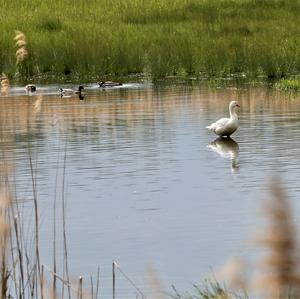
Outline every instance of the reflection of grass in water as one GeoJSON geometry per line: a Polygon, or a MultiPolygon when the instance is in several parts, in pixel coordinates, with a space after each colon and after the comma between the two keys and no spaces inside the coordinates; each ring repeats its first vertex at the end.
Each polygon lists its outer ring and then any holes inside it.
{"type": "Polygon", "coordinates": [[[85,74],[101,76],[107,74],[119,75],[149,71],[155,79],[174,74],[197,75],[201,72],[218,76],[230,73],[243,72],[249,74],[276,77],[300,71],[300,53],[299,41],[294,37],[299,34],[298,15],[300,4],[297,0],[282,1],[234,0],[229,1],[205,0],[161,0],[137,1],[117,0],[113,2],[105,0],[93,1],[76,0],[76,5],[72,5],[66,1],[53,0],[42,3],[36,0],[19,2],[11,1],[2,1],[0,14],[3,32],[0,38],[0,69],[12,74],[16,69],[11,55],[14,51],[11,43],[13,31],[16,27],[26,33],[28,51],[30,55],[27,68],[34,74],[49,72],[77,76],[85,74]]]}
{"type": "MultiPolygon", "coordinates": [[[[32,157],[29,149],[29,159],[31,167],[32,185],[32,195],[34,206],[34,213],[35,223],[33,232],[35,243],[33,250],[28,245],[28,239],[23,226],[22,214],[16,198],[13,205],[8,205],[12,200],[11,192],[15,193],[9,179],[12,169],[2,160],[0,167],[1,186],[4,191],[0,196],[0,253],[2,258],[0,272],[1,279],[0,283],[2,298],[6,298],[9,292],[18,294],[20,298],[29,298],[26,294],[38,289],[37,298],[42,298],[49,289],[55,299],[55,291],[45,282],[46,270],[50,273],[50,277],[54,281],[53,285],[57,286],[60,280],[71,293],[77,294],[79,298],[83,297],[83,282],[81,277],[74,284],[66,273],[60,276],[55,270],[55,261],[52,269],[44,266],[41,262],[38,236],[39,232],[39,215],[36,179],[36,171],[33,167],[32,157]],[[5,215],[10,211],[10,218],[5,215]],[[15,290],[8,289],[8,285],[15,290]],[[9,247],[10,251],[5,250],[9,247]],[[10,225],[10,231],[7,226],[10,225]]],[[[265,246],[268,254],[260,264],[263,275],[257,288],[261,288],[265,298],[298,298],[300,282],[298,270],[299,259],[297,255],[297,250],[295,234],[289,203],[276,177],[270,185],[269,198],[264,208],[265,217],[269,219],[268,231],[259,236],[259,243],[265,246]]],[[[239,289],[229,289],[216,281],[208,281],[206,285],[195,286],[193,295],[182,295],[175,293],[174,298],[201,298],[205,299],[216,298],[248,298],[245,294],[239,295],[239,289]]],[[[42,110],[42,97],[37,97],[36,101],[30,104],[36,116],[42,110]]],[[[64,257],[65,269],[67,269],[67,246],[64,244],[64,257]]],[[[65,203],[62,199],[62,217],[65,217],[65,203]]],[[[66,242],[66,228],[63,224],[63,241],[66,242]]],[[[100,279],[97,273],[97,284],[100,279]]],[[[30,142],[28,138],[28,145],[30,148],[30,142]]],[[[1,135],[5,136],[2,130],[1,135]]],[[[54,215],[54,224],[56,219],[54,215]]]]}

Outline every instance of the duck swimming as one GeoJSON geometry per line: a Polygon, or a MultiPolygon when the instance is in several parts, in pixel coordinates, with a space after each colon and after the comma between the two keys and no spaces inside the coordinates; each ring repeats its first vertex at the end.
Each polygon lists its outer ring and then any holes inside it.
{"type": "Polygon", "coordinates": [[[229,105],[229,110],[230,118],[222,118],[208,126],[206,128],[212,131],[216,134],[222,137],[228,137],[236,131],[239,125],[237,113],[236,115],[236,107],[240,107],[240,105],[235,101],[231,101],[229,105]]]}
{"type": "Polygon", "coordinates": [[[78,88],[78,90],[68,89],[63,88],[59,88],[59,89],[61,96],[71,96],[75,94],[82,95],[84,88],[81,84],[78,88]]]}
{"type": "Polygon", "coordinates": [[[97,83],[101,89],[102,88],[109,87],[122,86],[122,83],[115,82],[111,81],[107,81],[103,82],[99,82],[97,83]]]}
{"type": "Polygon", "coordinates": [[[25,90],[28,92],[35,92],[36,90],[36,86],[33,84],[28,84],[25,86],[25,90]]]}

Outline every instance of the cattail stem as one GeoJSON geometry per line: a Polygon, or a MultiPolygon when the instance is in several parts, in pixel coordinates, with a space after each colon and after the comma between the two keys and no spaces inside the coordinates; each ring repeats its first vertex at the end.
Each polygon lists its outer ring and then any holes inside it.
{"type": "Polygon", "coordinates": [[[20,279],[22,287],[20,291],[20,294],[21,292],[24,296],[24,274],[23,267],[22,250],[20,244],[20,240],[18,226],[18,218],[16,217],[14,217],[14,221],[15,235],[17,244],[18,258],[19,256],[20,273],[21,277],[20,279]]]}
{"type": "Polygon", "coordinates": [[[45,298],[44,297],[44,293],[43,290],[44,290],[43,286],[44,278],[44,267],[45,266],[41,265],[41,276],[40,280],[41,279],[40,283],[41,285],[40,284],[41,290],[41,299],[45,298]]]}
{"type": "Polygon", "coordinates": [[[113,260],[112,264],[112,268],[113,282],[113,299],[115,299],[115,263],[113,260]]]}
{"type": "Polygon", "coordinates": [[[97,277],[96,289],[95,294],[95,299],[98,299],[99,286],[100,282],[100,269],[98,266],[97,277]]]}
{"type": "Polygon", "coordinates": [[[79,278],[78,296],[78,299],[82,299],[83,295],[83,289],[82,291],[83,287],[83,278],[81,275],[79,278]]]}

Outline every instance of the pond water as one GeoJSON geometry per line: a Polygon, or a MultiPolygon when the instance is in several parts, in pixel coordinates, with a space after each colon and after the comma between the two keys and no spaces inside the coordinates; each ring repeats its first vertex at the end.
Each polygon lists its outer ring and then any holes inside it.
{"type": "MultiPolygon", "coordinates": [[[[280,172],[297,211],[300,186],[299,158],[300,154],[300,100],[271,90],[265,87],[241,89],[227,88],[217,90],[181,85],[162,87],[139,84],[128,84],[118,88],[102,90],[92,85],[87,86],[84,101],[76,97],[60,98],[57,92],[58,86],[39,86],[36,94],[26,95],[22,88],[13,87],[9,97],[0,97],[1,131],[2,151],[5,159],[13,165],[17,196],[25,221],[32,222],[32,190],[30,164],[31,156],[34,175],[37,181],[37,189],[40,218],[40,244],[42,261],[52,269],[53,207],[56,198],[56,215],[58,272],[62,273],[62,197],[64,184],[69,267],[72,278],[82,274],[87,285],[90,273],[95,273],[100,266],[100,293],[103,298],[112,298],[112,261],[116,260],[122,269],[140,289],[146,292],[149,268],[154,268],[165,290],[170,291],[172,283],[181,291],[191,290],[192,283],[198,283],[221,266],[231,257],[236,255],[251,256],[253,251],[248,238],[260,221],[256,212],[266,181],[273,172],[280,172]],[[205,126],[228,114],[228,102],[233,99],[237,100],[241,107],[238,112],[241,126],[228,142],[216,138],[214,134],[206,130],[205,126]]],[[[137,292],[119,271],[116,275],[117,298],[135,298],[137,292]]]]}

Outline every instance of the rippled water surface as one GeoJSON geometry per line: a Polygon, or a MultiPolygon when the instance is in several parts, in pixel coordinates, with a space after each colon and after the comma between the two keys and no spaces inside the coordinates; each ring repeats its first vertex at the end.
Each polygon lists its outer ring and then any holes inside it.
{"type": "MultiPolygon", "coordinates": [[[[22,88],[12,88],[10,97],[0,97],[1,135],[3,158],[12,163],[18,199],[27,222],[32,221],[32,189],[30,163],[31,156],[34,177],[36,177],[40,216],[40,239],[42,260],[52,268],[53,206],[56,197],[56,224],[58,244],[62,236],[61,206],[63,193],[65,194],[69,264],[72,277],[83,275],[88,282],[90,273],[95,273],[100,265],[101,289],[102,298],[110,298],[112,281],[111,268],[112,260],[117,260],[122,268],[141,290],[146,290],[146,279],[149,267],[154,267],[166,291],[173,284],[182,291],[191,289],[191,283],[197,283],[236,254],[249,256],[253,253],[248,240],[259,220],[256,212],[266,180],[274,171],[281,173],[296,210],[299,210],[299,201],[300,113],[300,99],[271,91],[265,88],[211,90],[204,88],[186,86],[156,87],[150,85],[128,84],[120,88],[100,90],[91,85],[87,88],[84,101],[74,97],[61,99],[55,86],[39,87],[36,95],[25,95],[22,88]],[[239,111],[240,127],[229,142],[219,139],[205,129],[206,125],[228,114],[228,104],[231,99],[237,99],[241,106],[239,111]]],[[[117,272],[117,298],[135,298],[136,290],[117,272]]],[[[62,255],[62,246],[57,245],[58,260],[62,255]]]]}

